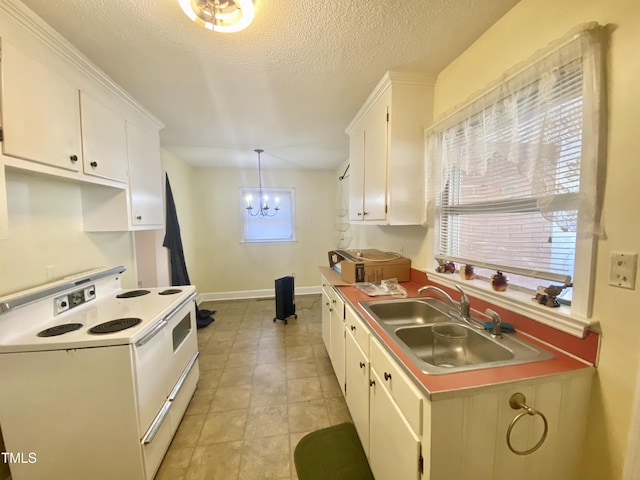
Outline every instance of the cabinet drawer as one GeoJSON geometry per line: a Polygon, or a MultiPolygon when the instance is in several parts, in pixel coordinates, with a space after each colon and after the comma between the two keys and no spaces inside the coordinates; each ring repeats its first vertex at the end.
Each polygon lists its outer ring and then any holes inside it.
{"type": "Polygon", "coordinates": [[[370,338],[369,329],[360,318],[358,314],[349,306],[347,305],[345,315],[345,322],[347,330],[351,334],[362,351],[368,359],[370,355],[369,338],[370,338]]]}
{"type": "Polygon", "coordinates": [[[344,320],[345,316],[345,302],[333,286],[329,292],[329,296],[331,304],[331,308],[339,318],[344,320]]]}
{"type": "Polygon", "coordinates": [[[422,431],[422,395],[412,382],[393,358],[385,351],[383,346],[374,338],[370,339],[370,350],[371,366],[378,374],[382,382],[417,435],[421,435],[422,431]]]}

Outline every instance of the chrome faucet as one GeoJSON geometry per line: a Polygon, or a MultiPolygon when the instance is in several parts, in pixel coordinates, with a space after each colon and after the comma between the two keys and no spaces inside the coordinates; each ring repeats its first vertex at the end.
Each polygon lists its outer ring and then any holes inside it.
{"type": "Polygon", "coordinates": [[[417,291],[420,296],[424,291],[432,291],[438,294],[448,301],[451,305],[456,306],[457,306],[456,302],[454,301],[450,295],[443,290],[435,286],[429,285],[421,287],[417,290],[417,291]]]}
{"type": "Polygon", "coordinates": [[[491,337],[500,339],[504,337],[501,332],[501,328],[502,322],[500,315],[496,312],[490,309],[486,309],[485,313],[491,318],[492,322],[491,337]]]}
{"type": "Polygon", "coordinates": [[[438,294],[448,301],[453,306],[458,308],[460,317],[464,322],[477,329],[484,329],[484,326],[479,324],[473,320],[472,320],[470,312],[470,302],[468,297],[460,285],[455,285],[456,289],[460,292],[461,295],[459,304],[455,302],[449,294],[437,287],[431,285],[427,285],[419,288],[417,293],[421,295],[425,291],[432,291],[438,294]]]}

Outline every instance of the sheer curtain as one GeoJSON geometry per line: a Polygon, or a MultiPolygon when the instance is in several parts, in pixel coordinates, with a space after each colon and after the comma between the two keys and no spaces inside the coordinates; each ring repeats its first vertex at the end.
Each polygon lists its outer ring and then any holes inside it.
{"type": "Polygon", "coordinates": [[[594,23],[579,27],[564,39],[551,46],[526,65],[506,74],[484,93],[438,122],[426,131],[426,186],[428,211],[435,216],[435,257],[564,282],[572,281],[577,236],[602,233],[598,210],[598,160],[601,150],[601,54],[603,29],[594,23]]]}

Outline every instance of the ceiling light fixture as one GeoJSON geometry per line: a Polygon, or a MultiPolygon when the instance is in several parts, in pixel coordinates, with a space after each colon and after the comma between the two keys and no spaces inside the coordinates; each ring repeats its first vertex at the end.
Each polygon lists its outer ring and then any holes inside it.
{"type": "Polygon", "coordinates": [[[208,29],[220,32],[236,32],[245,29],[252,21],[254,17],[254,6],[252,0],[178,0],[179,5],[187,16],[197,24],[203,26],[208,29]]]}
{"type": "Polygon", "coordinates": [[[253,197],[250,193],[245,197],[247,213],[251,216],[258,217],[274,217],[280,209],[279,206],[279,198],[275,196],[275,207],[271,208],[268,203],[269,199],[268,195],[263,194],[261,168],[261,159],[260,155],[265,151],[262,149],[257,149],[253,150],[258,154],[259,181],[258,200],[258,207],[256,208],[252,206],[253,197]]]}

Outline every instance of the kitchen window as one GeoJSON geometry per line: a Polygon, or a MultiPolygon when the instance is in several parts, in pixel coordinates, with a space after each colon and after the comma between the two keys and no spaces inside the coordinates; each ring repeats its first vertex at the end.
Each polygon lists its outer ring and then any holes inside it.
{"type": "Polygon", "coordinates": [[[268,196],[269,214],[274,211],[276,199],[279,210],[275,216],[252,216],[248,214],[246,207],[247,203],[246,199],[250,195],[254,200],[254,212],[257,207],[257,200],[260,196],[257,188],[241,188],[239,192],[243,228],[241,243],[292,242],[296,240],[295,235],[295,190],[291,188],[262,188],[262,194],[268,196]]]}
{"type": "Polygon", "coordinates": [[[523,68],[505,77],[497,85],[427,130],[426,153],[428,215],[432,215],[434,224],[434,262],[454,262],[461,268],[472,264],[477,274],[486,280],[497,270],[508,272],[511,286],[534,295],[537,286],[570,285],[559,298],[572,305],[570,314],[588,318],[590,314],[591,271],[595,236],[601,232],[598,211],[599,157],[602,153],[600,112],[603,104],[601,90],[600,28],[588,24],[523,68]]]}

